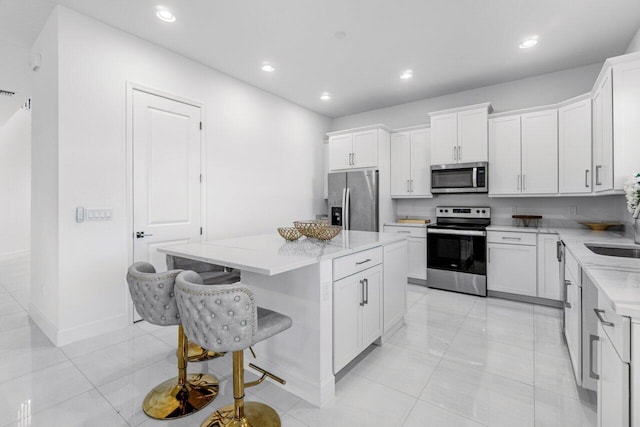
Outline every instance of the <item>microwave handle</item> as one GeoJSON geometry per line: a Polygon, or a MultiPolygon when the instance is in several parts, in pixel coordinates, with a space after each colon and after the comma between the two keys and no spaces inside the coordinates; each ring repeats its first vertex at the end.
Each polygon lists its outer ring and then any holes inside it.
{"type": "Polygon", "coordinates": [[[477,178],[478,174],[478,168],[476,167],[473,168],[472,177],[472,186],[475,188],[479,187],[478,186],[477,178]]]}

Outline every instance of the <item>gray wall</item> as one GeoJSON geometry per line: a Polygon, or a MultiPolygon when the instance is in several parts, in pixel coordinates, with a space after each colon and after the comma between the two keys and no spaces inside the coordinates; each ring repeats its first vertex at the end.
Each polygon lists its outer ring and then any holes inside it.
{"type": "Polygon", "coordinates": [[[429,123],[429,112],[486,102],[491,102],[495,112],[499,112],[556,103],[590,91],[603,64],[598,63],[590,65],[484,87],[381,109],[335,118],[332,124],[332,130],[340,130],[378,123],[384,124],[392,129],[402,127],[429,123]]]}

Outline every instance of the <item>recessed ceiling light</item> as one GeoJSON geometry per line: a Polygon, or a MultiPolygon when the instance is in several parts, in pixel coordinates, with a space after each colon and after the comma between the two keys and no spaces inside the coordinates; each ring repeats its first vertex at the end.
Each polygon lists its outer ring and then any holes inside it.
{"type": "Polygon", "coordinates": [[[267,62],[265,62],[264,64],[263,62],[262,68],[261,66],[262,71],[266,72],[270,72],[268,73],[275,71],[275,67],[271,64],[267,62]]]}
{"type": "Polygon", "coordinates": [[[327,101],[331,100],[331,95],[327,92],[323,92],[320,97],[321,100],[323,101],[327,101]]]}
{"type": "Polygon", "coordinates": [[[519,44],[519,48],[524,49],[530,48],[538,44],[538,36],[533,36],[524,40],[519,44]]]}
{"type": "Polygon", "coordinates": [[[176,18],[174,14],[170,11],[162,7],[158,7],[156,12],[156,16],[161,20],[165,22],[175,22],[176,18]]]}
{"type": "Polygon", "coordinates": [[[400,78],[404,80],[408,80],[413,78],[413,71],[411,70],[406,70],[401,73],[400,78]]]}

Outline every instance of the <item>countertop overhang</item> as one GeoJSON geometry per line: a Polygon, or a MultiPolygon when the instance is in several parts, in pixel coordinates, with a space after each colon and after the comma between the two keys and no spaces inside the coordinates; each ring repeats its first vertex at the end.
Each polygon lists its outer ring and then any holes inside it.
{"type": "Polygon", "coordinates": [[[304,238],[291,242],[285,240],[276,234],[266,234],[218,240],[163,246],[158,247],[158,252],[180,257],[187,257],[209,263],[271,276],[313,265],[323,260],[332,259],[375,247],[405,240],[406,236],[390,233],[385,233],[358,231],[343,231],[330,241],[324,241],[304,238]]]}

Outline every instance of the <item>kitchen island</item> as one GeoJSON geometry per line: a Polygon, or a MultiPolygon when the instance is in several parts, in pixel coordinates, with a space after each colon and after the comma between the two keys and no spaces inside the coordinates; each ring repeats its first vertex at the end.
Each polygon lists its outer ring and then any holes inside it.
{"type": "Polygon", "coordinates": [[[256,364],[287,380],[284,389],[317,406],[322,406],[333,398],[335,391],[335,374],[373,342],[382,344],[396,331],[402,327],[406,306],[407,262],[407,242],[405,236],[389,233],[344,231],[335,238],[326,242],[305,238],[289,243],[276,234],[261,235],[160,247],[158,251],[167,255],[192,259],[241,270],[242,281],[254,291],[258,305],[290,316],[293,320],[292,328],[254,346],[257,357],[256,364]]]}

